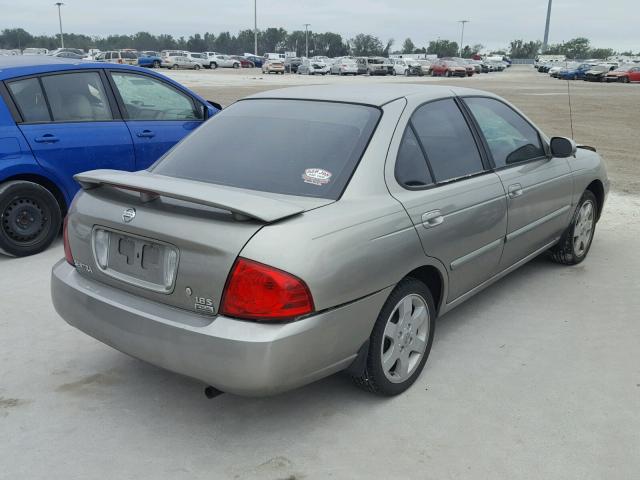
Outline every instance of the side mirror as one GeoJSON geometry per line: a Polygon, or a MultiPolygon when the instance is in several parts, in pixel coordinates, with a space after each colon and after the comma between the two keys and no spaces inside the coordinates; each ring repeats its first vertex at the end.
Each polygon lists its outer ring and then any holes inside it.
{"type": "Polygon", "coordinates": [[[216,102],[209,100],[207,100],[207,103],[212,106],[219,110],[221,110],[223,109],[222,105],[216,102]]]}
{"type": "Polygon", "coordinates": [[[571,139],[564,137],[553,137],[550,142],[550,146],[551,152],[554,157],[562,158],[566,158],[571,156],[575,156],[577,149],[576,143],[571,139]]]}

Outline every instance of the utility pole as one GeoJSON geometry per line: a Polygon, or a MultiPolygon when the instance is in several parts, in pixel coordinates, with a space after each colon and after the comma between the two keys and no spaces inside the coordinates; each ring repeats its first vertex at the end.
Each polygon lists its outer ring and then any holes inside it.
{"type": "Polygon", "coordinates": [[[257,0],[254,0],[254,55],[258,57],[257,37],[258,33],[257,26],[257,0]]]}
{"type": "Polygon", "coordinates": [[[460,51],[460,57],[462,57],[463,48],[463,44],[464,34],[465,24],[471,22],[468,20],[461,20],[457,22],[460,23],[461,23],[461,32],[460,51]]]}
{"type": "Polygon", "coordinates": [[[550,21],[552,4],[552,0],[549,0],[548,5],[548,7],[546,19],[546,23],[544,37],[542,48],[542,53],[543,53],[547,50],[550,25],[550,21]]]}
{"type": "Polygon", "coordinates": [[[304,23],[305,29],[305,57],[308,58],[308,27],[312,24],[307,23],[305,25],[304,23]]]}
{"type": "Polygon", "coordinates": [[[60,32],[60,36],[61,48],[64,48],[64,44],[63,33],[61,17],[61,6],[65,5],[64,4],[63,2],[56,2],[55,4],[58,8],[59,26],[60,32]]]}

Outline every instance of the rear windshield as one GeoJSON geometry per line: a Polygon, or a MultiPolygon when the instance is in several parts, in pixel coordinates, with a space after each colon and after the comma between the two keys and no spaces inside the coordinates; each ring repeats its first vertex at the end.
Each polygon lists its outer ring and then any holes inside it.
{"type": "Polygon", "coordinates": [[[340,197],[360,159],[377,123],[380,113],[377,108],[352,104],[296,100],[257,99],[237,102],[212,118],[172,150],[152,167],[153,173],[205,182],[274,193],[333,199],[340,197]]]}

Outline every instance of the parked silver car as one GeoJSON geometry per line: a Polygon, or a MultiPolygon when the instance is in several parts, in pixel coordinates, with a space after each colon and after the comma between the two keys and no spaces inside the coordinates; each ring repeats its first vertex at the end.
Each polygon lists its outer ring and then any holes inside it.
{"type": "Polygon", "coordinates": [[[330,67],[330,74],[343,75],[357,75],[358,71],[358,67],[355,59],[348,57],[343,57],[335,60],[330,67]]]}
{"type": "Polygon", "coordinates": [[[303,385],[345,369],[361,387],[385,395],[399,394],[411,385],[421,373],[431,348],[437,318],[544,251],[562,264],[580,264],[588,253],[610,184],[602,161],[594,150],[562,137],[548,138],[512,105],[491,93],[455,87],[393,84],[364,86],[310,86],[262,92],[231,105],[190,135],[147,171],[131,173],[103,169],[76,175],[83,188],[71,206],[64,228],[65,257],[52,269],[53,306],[67,322],[112,347],[156,365],[201,380],[222,391],[243,395],[267,395],[303,385]]]}
{"type": "Polygon", "coordinates": [[[316,60],[304,58],[300,64],[297,69],[297,74],[302,75],[325,75],[330,72],[330,67],[320,60],[316,60]]]}

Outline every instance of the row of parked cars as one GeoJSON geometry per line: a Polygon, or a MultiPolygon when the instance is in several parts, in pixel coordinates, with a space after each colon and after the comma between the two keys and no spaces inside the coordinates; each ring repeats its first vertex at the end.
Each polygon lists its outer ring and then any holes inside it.
{"type": "Polygon", "coordinates": [[[417,76],[429,75],[433,76],[460,77],[472,76],[473,74],[503,71],[509,64],[505,62],[494,60],[475,60],[452,57],[437,59],[387,58],[375,56],[369,57],[354,57],[350,56],[334,58],[323,56],[317,56],[310,58],[275,58],[267,59],[262,67],[263,73],[295,73],[305,75],[394,75],[417,76]]]}
{"type": "MultiPolygon", "coordinates": [[[[138,51],[134,49],[127,49],[104,51],[93,49],[88,52],[75,48],[61,48],[51,51],[40,48],[28,48],[21,52],[23,56],[45,55],[53,57],[120,64],[135,65],[144,67],[177,69],[182,68],[192,69],[209,68],[250,68],[262,66],[263,58],[252,55],[228,55],[217,52],[192,52],[180,50],[146,51],[138,51]]],[[[19,54],[19,51],[6,51],[7,55],[19,54]]]]}
{"type": "Polygon", "coordinates": [[[535,68],[541,73],[548,73],[550,77],[566,80],[580,80],[596,82],[619,82],[623,83],[640,82],[640,63],[631,63],[621,64],[617,62],[597,61],[588,61],[584,62],[553,62],[536,65],[535,68]]]}
{"type": "Polygon", "coordinates": [[[252,56],[240,56],[228,55],[216,52],[193,52],[178,50],[165,50],[161,52],[149,51],[137,52],[133,50],[104,51],[95,56],[95,61],[135,65],[154,68],[185,69],[193,69],[197,70],[203,68],[213,69],[220,68],[253,68],[262,64],[260,57],[252,56]]]}

